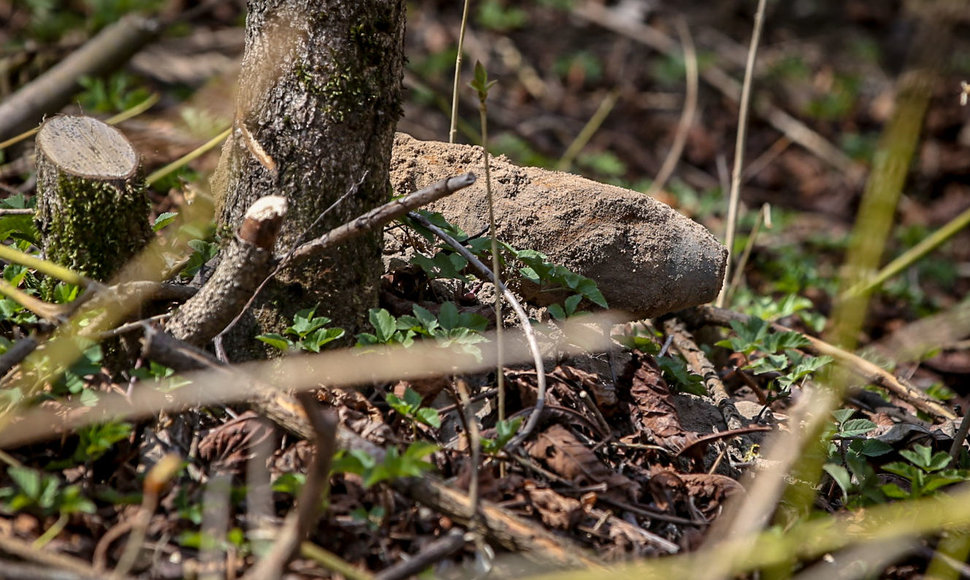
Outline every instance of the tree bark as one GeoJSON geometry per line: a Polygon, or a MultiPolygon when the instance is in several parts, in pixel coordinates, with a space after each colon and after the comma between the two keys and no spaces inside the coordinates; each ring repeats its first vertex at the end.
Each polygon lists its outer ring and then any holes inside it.
{"type": "MultiPolygon", "coordinates": [[[[405,6],[404,0],[248,0],[246,47],[239,84],[233,135],[226,143],[213,183],[219,226],[233,232],[254,200],[269,194],[287,197],[290,209],[275,249],[283,254],[301,239],[309,240],[387,201],[390,195],[389,167],[394,128],[401,111],[405,6]],[[341,196],[355,189],[316,225],[314,221],[341,196]]],[[[264,289],[254,308],[255,323],[229,340],[232,347],[256,353],[251,338],[258,332],[279,332],[291,323],[292,315],[300,309],[319,305],[316,313],[326,315],[353,336],[361,327],[369,308],[376,306],[379,278],[382,272],[380,232],[367,234],[296,267],[285,269],[264,289]]]]}

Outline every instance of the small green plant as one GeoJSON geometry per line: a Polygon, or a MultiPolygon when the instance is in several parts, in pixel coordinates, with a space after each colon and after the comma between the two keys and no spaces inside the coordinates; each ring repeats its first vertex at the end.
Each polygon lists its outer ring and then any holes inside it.
{"type": "Polygon", "coordinates": [[[79,513],[94,513],[95,509],[94,503],[82,495],[81,488],[76,485],[63,485],[58,477],[25,466],[12,466],[7,469],[7,473],[14,485],[0,488],[0,509],[10,514],[25,511],[41,516],[58,515],[64,516],[79,513]]]}
{"type": "Polygon", "coordinates": [[[148,367],[140,367],[129,371],[130,376],[145,381],[151,381],[157,384],[161,390],[172,390],[187,385],[191,382],[177,375],[173,369],[158,363],[154,361],[150,361],[148,367]]]}
{"type": "Polygon", "coordinates": [[[477,314],[460,312],[453,302],[444,302],[441,307],[437,318],[430,311],[418,305],[412,306],[413,316],[407,315],[396,318],[384,309],[371,309],[369,319],[374,329],[375,333],[361,333],[357,335],[357,346],[368,346],[382,344],[400,344],[406,347],[412,345],[416,337],[420,336],[435,339],[441,346],[457,346],[464,352],[480,357],[480,352],[474,345],[486,340],[482,334],[487,324],[487,319],[477,314]]]}
{"type": "Polygon", "coordinates": [[[338,472],[353,473],[362,477],[364,487],[368,488],[382,481],[390,481],[404,477],[418,477],[433,469],[433,465],[423,459],[438,449],[436,445],[422,441],[411,442],[406,450],[402,453],[395,447],[387,448],[383,461],[379,462],[370,454],[361,450],[342,450],[337,453],[334,460],[333,471],[338,472]]]}
{"type": "Polygon", "coordinates": [[[108,422],[80,428],[78,432],[79,441],[71,457],[65,460],[53,462],[46,467],[50,469],[63,469],[78,464],[90,463],[103,457],[115,444],[128,438],[132,431],[132,424],[123,422],[108,422]]]}
{"type": "Polygon", "coordinates": [[[392,393],[386,394],[386,402],[397,412],[412,422],[419,423],[436,428],[441,427],[441,419],[437,410],[432,408],[422,407],[422,399],[421,395],[411,388],[407,387],[402,398],[392,393]]]}
{"type": "Polygon", "coordinates": [[[493,455],[499,453],[517,433],[522,423],[522,418],[515,418],[515,419],[499,421],[495,425],[496,433],[495,439],[483,437],[480,438],[481,448],[484,453],[493,455]]]}
{"type": "Polygon", "coordinates": [[[112,75],[106,79],[98,77],[81,77],[78,82],[84,90],[78,97],[81,107],[89,113],[114,113],[126,110],[145,100],[150,94],[148,90],[138,86],[135,78],[129,74],[121,72],[112,75]]]}
{"type": "Polygon", "coordinates": [[[760,318],[751,317],[745,322],[732,321],[731,326],[737,336],[717,342],[716,345],[727,348],[744,356],[747,362],[741,369],[751,371],[757,375],[771,373],[779,375],[771,381],[771,386],[782,396],[786,396],[793,385],[809,378],[820,369],[832,361],[830,356],[807,356],[796,350],[809,344],[808,340],[800,333],[792,331],[772,332],[770,323],[760,318]]]}
{"type": "Polygon", "coordinates": [[[217,255],[220,249],[218,242],[207,241],[203,239],[195,239],[188,242],[188,246],[192,248],[193,252],[183,269],[179,275],[182,279],[191,279],[202,267],[206,263],[217,255]]]}
{"type": "Polygon", "coordinates": [[[386,511],[384,507],[379,505],[375,505],[369,509],[363,507],[359,507],[351,511],[351,516],[357,521],[363,522],[371,532],[379,530],[386,516],[386,511]]]}
{"type": "Polygon", "coordinates": [[[678,390],[700,396],[707,396],[708,394],[703,381],[703,377],[695,373],[691,372],[685,360],[679,356],[666,355],[668,356],[657,357],[656,360],[658,366],[662,372],[664,379],[678,390]]]}
{"type": "Polygon", "coordinates": [[[839,409],[832,413],[835,420],[827,434],[829,441],[829,459],[823,468],[842,491],[842,503],[848,507],[857,507],[885,501],[885,497],[875,470],[867,459],[884,455],[892,451],[892,447],[883,441],[864,436],[876,427],[875,423],[867,419],[853,418],[854,413],[853,409],[839,409]]]}
{"type": "Polygon", "coordinates": [[[301,310],[294,315],[293,324],[286,329],[283,334],[272,333],[262,334],[255,338],[273,347],[283,351],[307,351],[317,353],[327,344],[344,336],[346,331],[341,328],[329,328],[325,326],[331,322],[330,318],[315,315],[315,308],[301,310]]]}
{"type": "Polygon", "coordinates": [[[895,483],[884,484],[881,489],[886,496],[896,499],[910,499],[923,497],[934,494],[938,490],[946,486],[965,481],[970,475],[970,471],[962,469],[947,468],[953,459],[944,451],[933,453],[931,446],[914,445],[913,450],[903,450],[899,452],[908,462],[899,461],[886,464],[881,468],[885,471],[903,477],[909,482],[909,491],[905,490],[895,483]]]}

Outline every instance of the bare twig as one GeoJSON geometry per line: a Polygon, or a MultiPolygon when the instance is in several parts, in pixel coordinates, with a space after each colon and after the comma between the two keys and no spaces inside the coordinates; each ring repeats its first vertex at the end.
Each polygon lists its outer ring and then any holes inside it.
{"type": "Polygon", "coordinates": [[[490,269],[458,241],[423,217],[415,213],[410,213],[410,217],[417,221],[451,246],[460,254],[483,276],[492,281],[511,306],[520,320],[523,332],[529,346],[537,372],[537,398],[535,406],[525,426],[509,443],[509,449],[519,444],[531,433],[540,418],[545,403],[546,387],[545,369],[541,354],[530,322],[527,314],[513,293],[499,280],[495,278],[490,269]]]}
{"type": "Polygon", "coordinates": [[[215,272],[198,293],[184,303],[166,323],[166,327],[175,337],[197,345],[205,344],[225,328],[228,322],[244,309],[259,281],[264,279],[270,268],[271,252],[286,212],[286,199],[276,196],[267,196],[258,199],[248,210],[244,221],[219,264],[215,272]]]}
{"type": "Polygon", "coordinates": [[[683,50],[686,73],[686,87],[685,104],[678,125],[676,134],[670,149],[660,169],[647,192],[648,196],[655,197],[664,186],[676,167],[687,141],[688,134],[696,113],[698,93],[698,65],[696,51],[690,31],[685,19],[681,17],[676,20],[677,29],[683,50]]]}
{"type": "Polygon", "coordinates": [[[312,394],[304,391],[297,396],[309,421],[313,428],[316,452],[308,471],[306,482],[302,488],[296,509],[289,513],[271,550],[250,569],[244,577],[246,579],[275,579],[281,577],[286,565],[299,550],[302,543],[316,523],[322,502],[328,493],[331,461],[336,450],[337,419],[333,412],[324,412],[312,394]]]}
{"type": "Polygon", "coordinates": [[[457,133],[460,79],[461,75],[461,68],[463,56],[464,39],[467,23],[469,10],[470,0],[464,1],[458,40],[453,88],[450,125],[449,134],[449,143],[454,143],[457,133]]]}
{"type": "Polygon", "coordinates": [[[467,173],[442,180],[400,199],[394,200],[372,210],[350,222],[334,229],[320,237],[300,245],[293,252],[289,260],[294,263],[311,257],[336,244],[341,243],[354,236],[377,228],[415,209],[458,191],[475,183],[477,177],[472,173],[467,173]]]}
{"type": "Polygon", "coordinates": [[[479,486],[479,478],[481,454],[481,442],[478,421],[470,400],[466,382],[460,378],[456,381],[456,387],[465,413],[468,444],[471,451],[470,479],[468,493],[472,506],[472,519],[476,518],[480,499],[479,486]]]}
{"type": "MultiPolygon", "coordinates": [[[[754,23],[745,70],[745,74],[740,97],[738,127],[736,139],[734,163],[733,165],[726,228],[725,246],[730,254],[725,267],[725,280],[731,280],[733,247],[738,218],[738,208],[740,200],[740,190],[744,156],[752,80],[754,75],[754,66],[763,23],[766,0],[759,0],[754,19],[754,23]]],[[[728,285],[723,285],[716,302],[717,307],[723,307],[727,297],[728,285]]]]}
{"type": "Polygon", "coordinates": [[[429,544],[417,554],[408,559],[393,565],[374,576],[375,580],[401,580],[417,575],[426,568],[460,550],[467,542],[464,531],[453,529],[442,537],[429,544]]]}

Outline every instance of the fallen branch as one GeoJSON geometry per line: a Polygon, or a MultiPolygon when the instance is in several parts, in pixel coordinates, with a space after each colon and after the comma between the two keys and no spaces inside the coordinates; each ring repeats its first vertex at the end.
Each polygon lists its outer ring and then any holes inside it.
{"type": "MultiPolygon", "coordinates": [[[[246,386],[246,390],[259,395],[251,403],[259,412],[289,432],[307,439],[314,438],[314,430],[301,407],[294,397],[255,380],[254,376],[225,365],[207,353],[155,330],[146,335],[144,355],[148,358],[177,369],[208,368],[231,376],[233,381],[246,386]]],[[[559,566],[590,566],[599,564],[595,558],[576,545],[547,531],[537,524],[524,520],[489,502],[481,501],[477,513],[485,537],[505,549],[522,552],[530,559],[559,566]]],[[[451,489],[434,477],[427,476],[420,478],[399,478],[390,483],[395,490],[450,518],[459,525],[470,527],[476,519],[472,500],[464,493],[451,489]]],[[[368,441],[349,429],[339,425],[337,432],[338,445],[343,449],[364,451],[379,462],[383,460],[385,453],[384,449],[368,441]]]]}
{"type": "Polygon", "coordinates": [[[105,28],[81,47],[48,71],[7,98],[0,106],[0,141],[4,141],[37,125],[45,114],[57,111],[70,102],[71,98],[80,88],[77,80],[83,76],[98,76],[115,70],[142,48],[153,41],[163,29],[158,21],[135,15],[127,15],[115,23],[105,28]]]}

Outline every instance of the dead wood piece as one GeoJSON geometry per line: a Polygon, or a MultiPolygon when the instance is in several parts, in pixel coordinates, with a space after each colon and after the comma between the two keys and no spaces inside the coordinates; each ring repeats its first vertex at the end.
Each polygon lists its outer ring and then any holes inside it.
{"type": "Polygon", "coordinates": [[[73,116],[56,116],[44,123],[36,139],[38,188],[36,220],[44,241],[43,250],[48,259],[102,281],[107,279],[146,244],[152,232],[148,222],[149,206],[142,181],[137,178],[138,156],[128,141],[118,130],[94,118],[73,116]]]}
{"type": "Polygon", "coordinates": [[[417,554],[409,559],[398,563],[382,571],[374,576],[375,580],[400,580],[417,575],[426,568],[440,561],[461,549],[466,543],[465,534],[462,530],[452,529],[442,537],[429,544],[417,554]]]}
{"type": "Polygon", "coordinates": [[[213,275],[198,292],[176,311],[166,325],[166,329],[176,338],[197,346],[204,344],[221,332],[246,305],[257,287],[268,275],[271,267],[272,247],[286,211],[286,199],[269,195],[252,204],[240,229],[240,234],[231,242],[213,275]]]}
{"type": "MultiPolygon", "coordinates": [[[[728,251],[704,228],[665,205],[636,192],[598,183],[570,174],[516,166],[501,157],[490,159],[498,238],[516,248],[540,250],[553,261],[595,281],[611,306],[639,317],[650,317],[713,300],[721,286],[728,251]]],[[[399,133],[395,140],[390,178],[397,193],[410,192],[457,172],[483,168],[480,148],[464,145],[420,141],[399,133]]],[[[468,232],[486,231],[488,225],[487,196],[484,184],[479,182],[458,196],[437,201],[430,208],[468,232]]],[[[410,244],[394,232],[388,232],[386,247],[406,252],[410,244]]],[[[541,304],[562,298],[536,288],[526,297],[541,304]]]]}
{"type": "Polygon", "coordinates": [[[729,395],[714,366],[698,346],[682,322],[674,318],[664,321],[664,330],[668,336],[672,337],[674,346],[685,358],[693,371],[703,378],[704,384],[716,407],[720,410],[729,430],[741,429],[746,424],[743,417],[735,407],[733,398],[729,395]]]}
{"type": "Polygon", "coordinates": [[[35,126],[46,113],[54,113],[69,103],[71,98],[79,89],[78,79],[84,76],[98,76],[115,70],[139,50],[154,40],[161,31],[161,26],[157,21],[134,15],[127,15],[115,23],[105,28],[83,46],[45,73],[6,99],[0,106],[0,141],[4,141],[35,126]]]}

